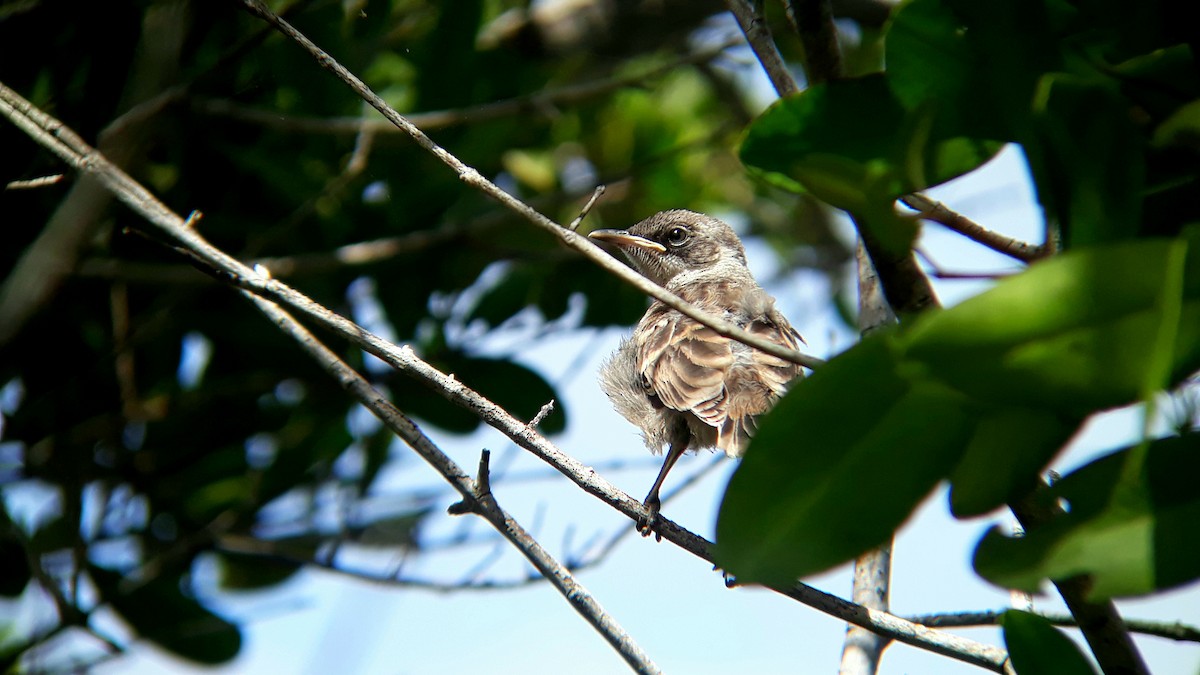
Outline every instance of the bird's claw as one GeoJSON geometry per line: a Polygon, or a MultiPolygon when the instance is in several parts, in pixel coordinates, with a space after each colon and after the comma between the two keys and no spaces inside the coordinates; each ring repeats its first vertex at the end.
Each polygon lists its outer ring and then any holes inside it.
{"type": "Polygon", "coordinates": [[[647,516],[638,518],[636,525],[637,530],[642,537],[647,537],[654,533],[657,541],[661,541],[662,537],[661,533],[654,531],[659,523],[659,515],[661,507],[661,501],[656,497],[648,497],[643,504],[647,512],[647,516]]]}

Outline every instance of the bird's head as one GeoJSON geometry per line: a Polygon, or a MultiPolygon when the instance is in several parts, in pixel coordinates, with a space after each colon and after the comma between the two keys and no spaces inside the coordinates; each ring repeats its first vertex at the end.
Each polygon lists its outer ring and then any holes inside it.
{"type": "Polygon", "coordinates": [[[658,213],[625,230],[597,230],[588,234],[590,238],[617,246],[639,272],[663,287],[681,273],[714,268],[723,263],[746,266],[745,250],[733,229],[723,221],[703,214],[685,210],[671,210],[658,213]]]}

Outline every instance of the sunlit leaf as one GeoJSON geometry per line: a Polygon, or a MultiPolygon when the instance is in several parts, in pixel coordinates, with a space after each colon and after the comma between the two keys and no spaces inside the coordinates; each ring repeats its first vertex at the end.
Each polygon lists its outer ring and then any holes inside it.
{"type": "Polygon", "coordinates": [[[974,416],[964,397],[934,382],[906,373],[887,335],[867,341],[835,359],[795,387],[761,423],[759,432],[726,490],[717,526],[717,562],[736,576],[747,580],[781,583],[835,566],[883,542],[955,463],[970,436],[974,416]]]}
{"type": "Polygon", "coordinates": [[[1200,252],[1186,240],[1148,240],[1074,252],[1041,263],[950,310],[927,316],[905,335],[908,356],[928,367],[931,374],[980,401],[1007,406],[1035,406],[1081,416],[1096,410],[1130,403],[1142,396],[1146,373],[1157,358],[1152,347],[1158,341],[1162,320],[1161,296],[1171,279],[1168,262],[1184,248],[1187,252],[1181,314],[1170,357],[1170,381],[1176,381],[1200,367],[1200,252]]]}

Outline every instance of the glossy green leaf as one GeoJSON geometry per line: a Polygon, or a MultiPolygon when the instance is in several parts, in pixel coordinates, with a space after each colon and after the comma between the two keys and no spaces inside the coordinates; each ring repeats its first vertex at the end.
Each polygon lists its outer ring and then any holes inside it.
{"type": "Polygon", "coordinates": [[[992,157],[998,146],[961,141],[945,144],[955,138],[938,128],[931,131],[923,121],[920,106],[909,111],[894,97],[883,74],[817,85],[775,103],[748,128],[739,152],[745,164],[782,188],[806,191],[836,207],[859,212],[867,202],[883,202],[948,180],[975,168],[992,157]]]}
{"type": "Polygon", "coordinates": [[[1003,616],[1001,621],[1006,646],[1017,675],[1095,675],[1095,671],[1075,643],[1043,617],[1019,610],[1008,610],[1003,616]]]}
{"type": "Polygon", "coordinates": [[[1145,447],[1132,447],[1103,457],[1062,478],[1051,490],[1051,497],[1064,500],[1069,510],[1055,521],[1020,538],[1007,537],[994,527],[980,542],[974,556],[975,569],[982,576],[1002,586],[1034,591],[1047,579],[1059,579],[1081,574],[1092,575],[1092,598],[1137,595],[1174,587],[1200,578],[1200,488],[1194,478],[1200,474],[1200,434],[1193,434],[1156,441],[1145,447]]]}
{"type": "Polygon", "coordinates": [[[1067,419],[1046,410],[1009,407],[999,407],[987,411],[980,419],[962,457],[951,476],[950,507],[956,517],[963,518],[981,515],[1010,502],[1036,485],[1039,473],[1062,448],[1078,427],[1078,421],[1067,419]]]}
{"type": "Polygon", "coordinates": [[[761,422],[757,436],[726,490],[717,525],[717,563],[740,579],[781,584],[835,566],[881,543],[900,525],[957,460],[969,438],[974,417],[962,395],[904,370],[888,334],[866,341],[833,360],[793,388],[761,422]]]}
{"type": "Polygon", "coordinates": [[[1174,337],[1164,343],[1172,345],[1168,380],[1175,383],[1200,366],[1200,251],[1186,239],[1132,242],[1073,252],[1045,261],[950,310],[926,316],[905,335],[908,356],[928,367],[931,374],[981,402],[1009,406],[1039,407],[1075,416],[1136,401],[1143,393],[1145,379],[1158,359],[1152,346],[1160,342],[1164,318],[1162,300],[1165,289],[1177,284],[1171,262],[1185,250],[1180,317],[1174,337]]]}
{"type": "Polygon", "coordinates": [[[140,583],[132,580],[124,582],[121,575],[105,569],[92,566],[88,570],[99,591],[103,600],[111,605],[141,637],[152,641],[173,654],[203,664],[214,665],[228,662],[236,656],[241,647],[241,634],[237,627],[208,610],[195,599],[182,593],[180,576],[165,574],[140,583]]]}

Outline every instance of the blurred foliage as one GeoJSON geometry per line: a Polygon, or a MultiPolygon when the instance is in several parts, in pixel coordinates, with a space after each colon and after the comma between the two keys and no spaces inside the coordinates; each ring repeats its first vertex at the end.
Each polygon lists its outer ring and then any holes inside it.
{"type": "MultiPolygon", "coordinates": [[[[1063,251],[955,307],[933,312],[866,340],[833,360],[790,392],[763,421],[754,445],[727,488],[718,523],[719,561],[741,579],[782,583],[844,563],[887,540],[940,480],[949,481],[952,513],[966,519],[1027,498],[1040,489],[1042,471],[1093,414],[1141,402],[1152,420],[1160,394],[1196,385],[1190,378],[1200,367],[1200,162],[1195,140],[1200,74],[1194,34],[1183,29],[1190,16],[1174,2],[1039,1],[910,0],[899,7],[885,35],[886,72],[814,87],[773,105],[750,125],[741,144],[741,157],[774,184],[814,195],[849,210],[896,245],[912,241],[912,224],[893,213],[895,199],[983,164],[997,143],[1017,143],[1023,149],[1044,213],[1047,239],[1063,251]]],[[[1008,538],[994,527],[979,542],[974,561],[978,573],[999,585],[1033,591],[1049,580],[1090,573],[1093,598],[1145,594],[1175,587],[1199,578],[1200,488],[1194,480],[1198,435],[1190,420],[1175,430],[1181,437],[1146,442],[1084,465],[1047,490],[1058,516],[1023,538],[1008,538]]]]}
{"type": "MultiPolygon", "coordinates": [[[[136,633],[179,655],[205,664],[226,661],[239,651],[239,628],[218,616],[193,566],[215,560],[219,587],[231,591],[271,587],[291,577],[305,562],[372,547],[420,554],[422,524],[452,499],[445,493],[408,493],[378,481],[387,469],[405,469],[388,433],[352,421],[360,414],[339,388],[235,293],[211,281],[159,242],[140,219],[105,196],[88,195],[73,173],[49,189],[0,191],[0,259],[6,303],[46,287],[27,317],[3,305],[10,336],[0,342],[0,387],[4,387],[0,594],[36,603],[38,588],[51,591],[62,612],[57,626],[84,626],[95,605],[115,610],[136,633]]],[[[643,297],[481,196],[395,130],[361,133],[350,120],[377,115],[299,49],[230,3],[145,0],[112,4],[35,0],[0,4],[0,80],[98,146],[179,213],[201,210],[203,236],[243,260],[269,259],[277,274],[323,304],[418,350],[428,360],[527,420],[552,398],[558,403],[540,429],[560,432],[573,413],[541,374],[487,345],[493,336],[537,338],[567,329],[632,324],[646,307],[643,297]],[[339,257],[337,248],[355,244],[380,253],[364,264],[339,257]]],[[[629,3],[604,31],[583,31],[573,47],[537,16],[513,29],[526,3],[515,0],[301,0],[269,4],[404,113],[449,112],[449,120],[430,124],[436,142],[562,223],[574,217],[597,183],[609,186],[588,225],[621,227],[667,207],[742,211],[786,259],[840,272],[849,252],[832,232],[829,211],[749,181],[731,149],[762,94],[743,86],[747,50],[717,49],[737,33],[730,22],[705,23],[720,3],[680,3],[674,13],[647,15],[629,3]],[[505,114],[478,113],[484,104],[537,95],[505,114]],[[596,84],[589,95],[572,94],[578,84],[596,84]],[[630,43],[632,24],[648,38],[630,43]],[[810,243],[819,255],[796,254],[810,243]]],[[[435,435],[473,431],[479,420],[404,376],[371,368],[360,351],[329,342],[435,435]]],[[[60,163],[10,124],[0,123],[0,184],[64,171],[60,163]]],[[[12,624],[1,620],[3,664],[40,654],[56,626],[12,624]]]]}

